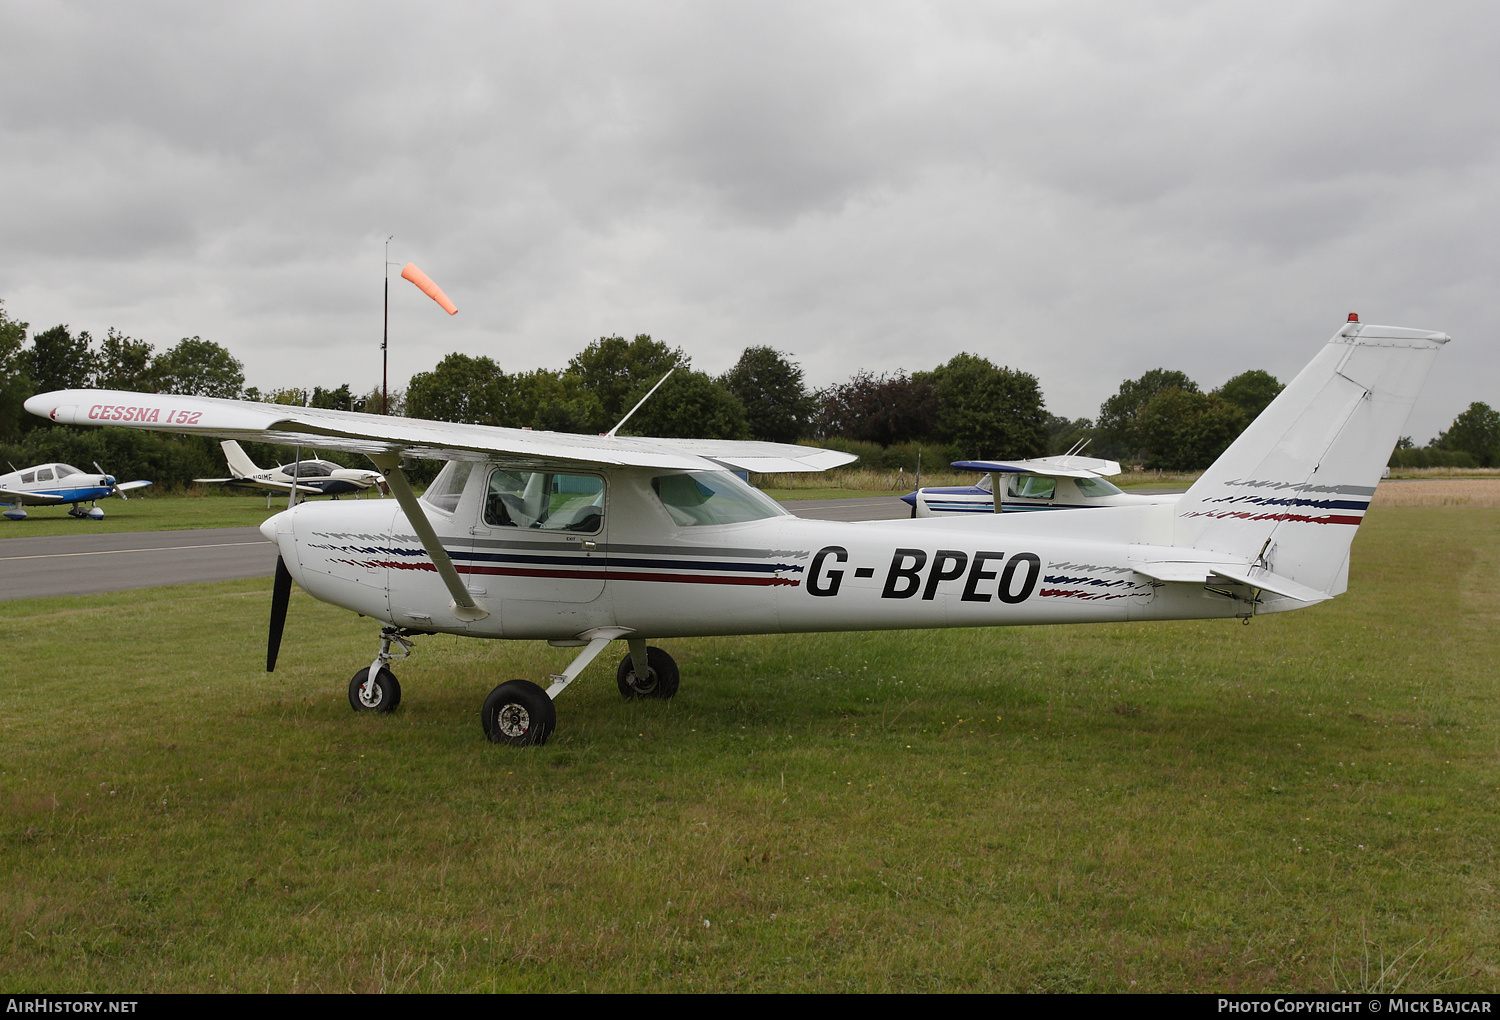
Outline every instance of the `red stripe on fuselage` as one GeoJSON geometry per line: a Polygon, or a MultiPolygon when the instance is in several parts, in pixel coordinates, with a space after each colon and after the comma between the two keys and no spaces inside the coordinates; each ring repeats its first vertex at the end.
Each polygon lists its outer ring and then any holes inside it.
{"type": "Polygon", "coordinates": [[[1246,511],[1234,512],[1206,511],[1198,511],[1184,515],[1188,517],[1207,516],[1217,519],[1233,518],[1231,519],[1283,521],[1309,523],[1359,525],[1362,521],[1362,516],[1338,515],[1329,515],[1318,517],[1286,513],[1258,513],[1246,511]]]}

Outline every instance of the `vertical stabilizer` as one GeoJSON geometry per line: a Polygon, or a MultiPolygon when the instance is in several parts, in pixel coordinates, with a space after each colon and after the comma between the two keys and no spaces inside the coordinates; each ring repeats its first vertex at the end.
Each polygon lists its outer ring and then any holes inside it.
{"type": "Polygon", "coordinates": [[[1450,339],[1442,333],[1350,322],[1259,416],[1178,502],[1175,544],[1249,560],[1271,572],[1332,596],[1345,590],[1349,547],[1438,350],[1450,339]]]}
{"type": "Polygon", "coordinates": [[[236,441],[230,440],[221,443],[221,447],[225,455],[231,474],[237,478],[247,478],[261,473],[261,469],[256,466],[236,441]]]}

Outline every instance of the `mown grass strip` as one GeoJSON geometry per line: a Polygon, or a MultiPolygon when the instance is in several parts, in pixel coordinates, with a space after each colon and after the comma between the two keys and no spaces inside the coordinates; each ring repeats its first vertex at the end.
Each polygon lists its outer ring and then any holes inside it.
{"type": "Polygon", "coordinates": [[[1500,616],[1500,511],[1462,508],[1375,508],[1356,541],[1349,595],[1314,609],[1254,621],[705,639],[664,642],[682,665],[683,689],[673,703],[621,703],[603,658],[559,702],[561,729],[549,746],[519,753],[483,743],[476,709],[495,682],[561,669],[566,650],[428,637],[398,670],[406,696],[393,717],[353,716],[344,695],[348,676],[374,652],[374,625],[296,594],[277,674],[262,673],[268,580],[0,605],[0,636],[9,666],[0,684],[0,979],[7,990],[854,990],[1493,989],[1497,978],[1497,722],[1493,639],[1500,616]]]}

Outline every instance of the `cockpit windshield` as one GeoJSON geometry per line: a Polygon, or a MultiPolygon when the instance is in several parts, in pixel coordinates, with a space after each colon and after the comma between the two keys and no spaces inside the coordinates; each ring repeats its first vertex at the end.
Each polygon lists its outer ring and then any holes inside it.
{"type": "Polygon", "coordinates": [[[707,471],[657,476],[651,479],[652,488],[673,521],[682,526],[719,525],[752,521],[787,515],[786,511],[766,495],[727,471],[707,471]]]}

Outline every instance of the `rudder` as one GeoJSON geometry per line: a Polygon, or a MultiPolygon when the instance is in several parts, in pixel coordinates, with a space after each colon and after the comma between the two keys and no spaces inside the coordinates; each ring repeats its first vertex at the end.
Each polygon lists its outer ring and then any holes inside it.
{"type": "Polygon", "coordinates": [[[1438,350],[1449,340],[1446,334],[1349,322],[1178,501],[1174,544],[1233,556],[1328,595],[1340,594],[1346,585],[1348,553],[1355,533],[1438,350]]]}

